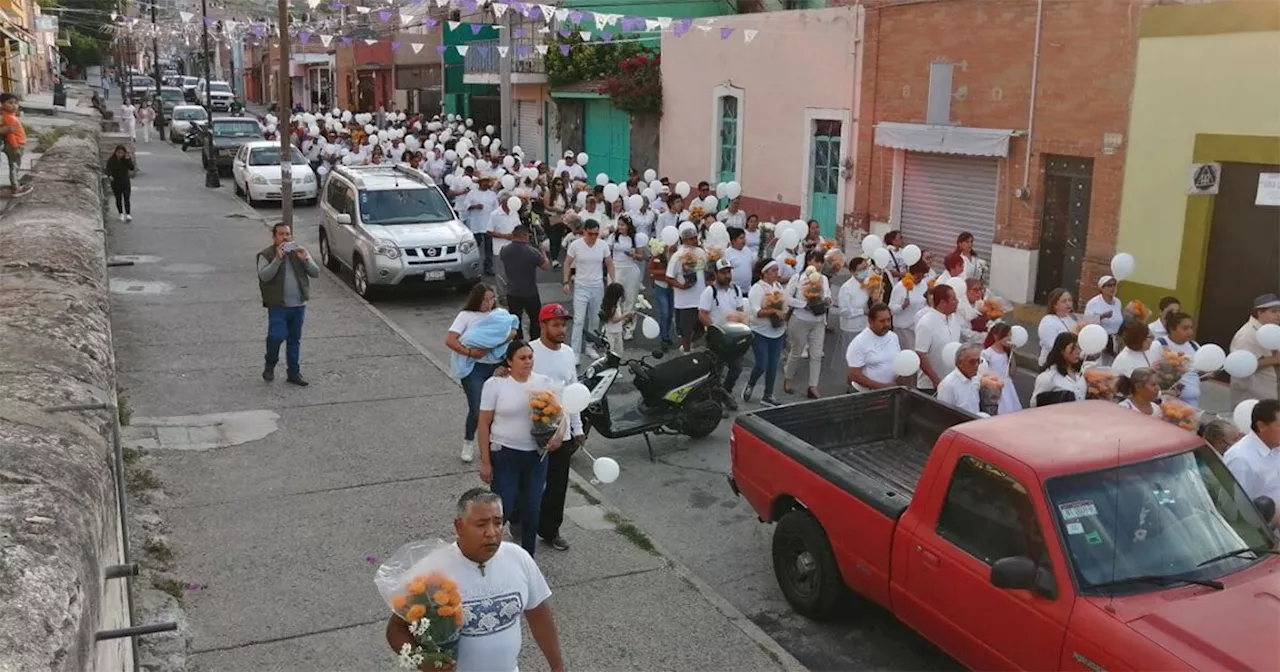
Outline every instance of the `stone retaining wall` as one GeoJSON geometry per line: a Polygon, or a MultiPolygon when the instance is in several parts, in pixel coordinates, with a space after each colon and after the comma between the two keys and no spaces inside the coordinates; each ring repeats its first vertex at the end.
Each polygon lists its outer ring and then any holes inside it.
{"type": "Polygon", "coordinates": [[[112,411],[48,413],[44,409],[52,406],[116,401],[114,358],[111,338],[97,128],[88,139],[65,136],[32,169],[33,192],[14,200],[0,218],[0,670],[106,670],[131,668],[129,639],[95,644],[95,631],[128,626],[125,580],[104,581],[104,567],[121,562],[120,525],[113,472],[112,426],[118,420],[112,411]]]}

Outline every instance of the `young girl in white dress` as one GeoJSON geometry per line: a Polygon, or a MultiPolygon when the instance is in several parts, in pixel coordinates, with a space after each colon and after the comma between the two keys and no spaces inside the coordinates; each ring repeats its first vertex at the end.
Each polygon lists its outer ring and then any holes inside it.
{"type": "Polygon", "coordinates": [[[1012,356],[1013,346],[1011,340],[1011,326],[1003,322],[993,324],[988,331],[981,357],[987,373],[1000,377],[1004,383],[998,408],[998,414],[1002,415],[1022,410],[1022,406],[1014,385],[1013,377],[1016,370],[1016,364],[1012,356]]]}

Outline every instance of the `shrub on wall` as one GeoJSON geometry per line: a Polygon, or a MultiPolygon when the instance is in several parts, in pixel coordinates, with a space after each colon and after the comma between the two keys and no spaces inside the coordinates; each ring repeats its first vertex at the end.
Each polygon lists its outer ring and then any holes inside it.
{"type": "Polygon", "coordinates": [[[550,46],[545,59],[549,83],[554,87],[570,86],[577,83],[597,81],[602,82],[601,92],[610,96],[615,106],[629,112],[641,112],[660,113],[662,99],[660,65],[660,56],[655,50],[632,43],[583,42],[577,34],[566,37],[557,37],[550,46]],[[561,45],[571,46],[566,55],[561,49],[561,45]]]}
{"type": "Polygon", "coordinates": [[[662,114],[661,55],[648,50],[644,51],[621,60],[618,65],[619,72],[607,79],[602,91],[611,96],[615,106],[622,110],[634,113],[651,113],[662,114]]]}

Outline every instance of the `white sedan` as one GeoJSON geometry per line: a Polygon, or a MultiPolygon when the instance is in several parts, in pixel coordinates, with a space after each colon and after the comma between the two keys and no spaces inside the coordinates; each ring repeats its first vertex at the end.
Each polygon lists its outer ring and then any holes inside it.
{"type": "MultiPolygon", "coordinates": [[[[280,144],[274,141],[257,141],[247,143],[240,148],[232,162],[232,171],[236,194],[245,196],[249,204],[253,206],[262,201],[278,201],[282,199],[281,186],[280,144]]],[[[292,148],[292,196],[295,201],[302,200],[314,204],[318,194],[318,183],[314,172],[306,159],[297,148],[292,148]]]]}

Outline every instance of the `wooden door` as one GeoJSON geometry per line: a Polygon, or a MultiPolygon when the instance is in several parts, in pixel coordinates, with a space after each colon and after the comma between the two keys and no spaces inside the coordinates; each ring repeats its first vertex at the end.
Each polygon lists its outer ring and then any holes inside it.
{"type": "Polygon", "coordinates": [[[809,217],[819,222],[821,235],[825,238],[832,238],[836,235],[838,213],[837,198],[841,177],[841,140],[842,122],[832,120],[819,120],[815,122],[811,140],[810,163],[811,184],[809,210],[809,217]]]}
{"type": "Polygon", "coordinates": [[[1053,289],[1060,287],[1067,288],[1078,301],[1089,222],[1093,160],[1089,158],[1061,156],[1047,156],[1035,301],[1042,304],[1053,289]]]}

